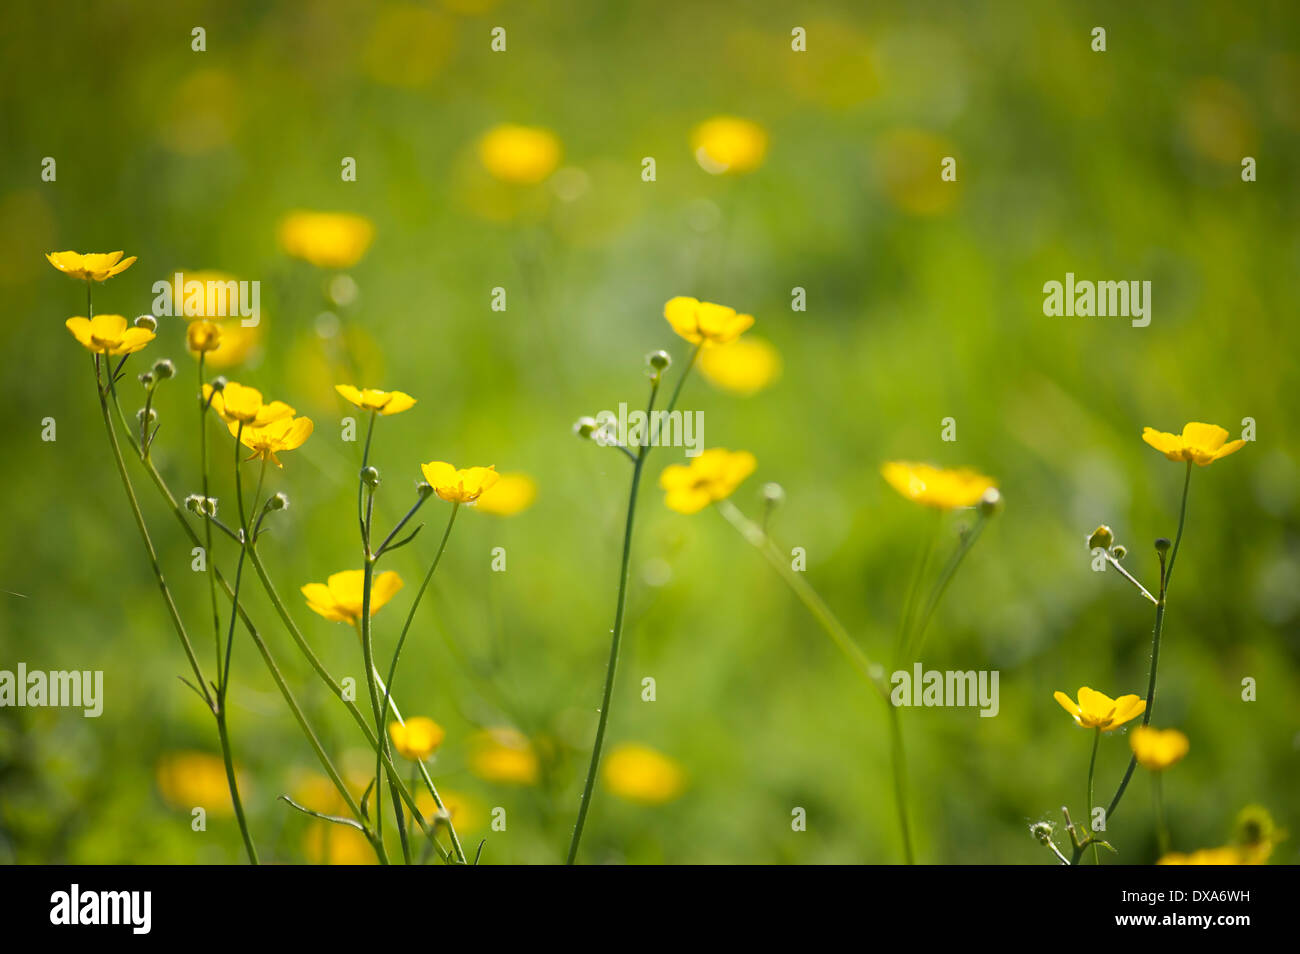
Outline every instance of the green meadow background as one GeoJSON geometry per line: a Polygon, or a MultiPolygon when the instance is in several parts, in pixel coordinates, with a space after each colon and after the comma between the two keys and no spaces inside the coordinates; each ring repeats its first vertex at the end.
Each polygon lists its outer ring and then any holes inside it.
{"type": "MultiPolygon", "coordinates": [[[[1155,586],[1154,538],[1174,535],[1182,470],[1140,441],[1141,428],[1256,421],[1257,441],[1195,474],[1162,651],[1155,724],[1183,729],[1192,748],[1163,785],[1174,849],[1223,845],[1240,808],[1259,803],[1292,833],[1272,860],[1296,861],[1300,780],[1300,496],[1297,491],[1297,148],[1300,144],[1300,16],[1286,3],[829,4],[445,3],[93,3],[12,5],[0,43],[10,80],[0,87],[0,450],[4,528],[0,562],[0,668],[104,670],[103,717],[56,709],[0,709],[0,861],[13,862],[241,863],[238,828],[216,805],[202,834],[161,796],[155,767],[169,752],[218,752],[211,717],[176,677],[186,673],[109,455],[86,355],[62,325],[84,309],[84,290],[44,262],[46,251],[125,251],[140,261],[95,291],[98,312],[147,313],[153,283],[179,270],[216,269],[261,284],[265,336],[258,356],[227,373],[314,418],[317,433],[267,480],[293,500],[259,549],[301,628],[335,675],[363,677],[356,637],[308,611],[297,587],[361,563],[354,516],[359,444],[342,442],[338,381],[409,391],[420,403],[379,425],[373,459],[383,474],[375,520],[389,526],[409,507],[421,462],[440,459],[531,474],[537,503],[516,517],[463,513],[404,653],[395,693],[406,713],[430,715],[448,729],[432,773],[482,816],[464,838],[486,863],[557,863],[568,846],[604,676],[630,467],[620,455],[573,438],[576,417],[644,401],[646,352],[688,353],[661,316],[667,298],[687,294],[747,311],[784,358],[781,380],[747,399],[689,378],[681,406],[704,412],[706,444],[753,451],[760,465],[733,500],[752,515],[767,480],[787,491],[771,528],[874,659],[888,657],[910,570],[935,520],[882,481],[878,466],[893,457],[977,468],[997,479],[1006,502],[962,568],[931,625],[925,668],[1001,671],[999,717],[964,709],[905,710],[918,860],[936,863],[1051,863],[1027,829],[1067,805],[1082,818],[1090,740],[1051,698],[1054,689],[1144,693],[1153,613],[1114,572],[1093,573],[1084,538],[1102,522],[1130,549],[1126,567],[1155,586]],[[285,256],[275,229],[291,209],[357,212],[374,222],[375,242],[349,274],[360,295],[345,309],[325,297],[334,274],[285,256]],[[474,145],[500,122],[549,127],[564,143],[560,173],[537,187],[505,188],[485,176],[474,145]],[[1042,285],[1070,271],[1080,279],[1151,280],[1153,321],[1044,317],[1042,285]],[[695,163],[688,138],[695,124],[722,113],[758,121],[771,137],[764,164],[747,176],[710,176],[695,163]],[[535,740],[546,767],[538,786],[503,787],[468,771],[472,733],[511,725],[535,740]],[[957,182],[939,182],[941,157],[957,158],[957,182]],[[489,52],[492,27],[507,28],[507,53],[489,52]],[[792,27],[807,29],[807,53],[790,51],[792,27]],[[1241,157],[1257,158],[1258,181],[1242,182],[1241,157]],[[1090,50],[1092,27],[1107,28],[1107,52],[1090,50]],[[506,548],[507,572],[491,572],[492,548],[506,548]],[[193,27],[207,29],[207,52],[190,50],[193,27]],[[506,831],[487,828],[492,808],[506,808],[506,831]],[[345,156],[357,159],[358,181],[340,181],[345,156]],[[657,182],[641,181],[644,156],[656,158],[657,182]],[[492,288],[506,288],[507,310],[490,310],[492,288]],[[1243,678],[1257,680],[1257,701],[1241,701],[1243,678]],[[939,439],[945,417],[956,418],[957,441],[939,439]]],[[[625,644],[608,740],[644,742],[682,765],[687,789],[667,805],[631,805],[600,789],[582,843],[586,862],[901,862],[890,784],[886,715],[763,559],[712,510],[688,517],[666,510],[654,479],[681,451],[655,450],[640,500],[625,644]],[[793,808],[807,809],[807,831],[791,831],[793,808]],[[641,701],[642,678],[656,679],[657,701],[641,701]]],[[[303,862],[311,823],[276,799],[318,766],[243,631],[235,644],[231,729],[253,833],[265,861],[303,862]]],[[[163,319],[157,341],[127,363],[126,412],[141,403],[135,374],[168,355],[180,372],[159,391],[156,462],[178,495],[198,491],[193,368],[179,319],[163,319]]],[[[300,658],[253,579],[247,605],[339,763],[366,766],[358,729],[300,658]]],[[[205,667],[212,668],[206,585],[174,520],[132,464],[149,526],[205,667]]],[[[408,586],[374,621],[386,660],[450,505],[430,502],[422,537],[387,561],[408,586]]],[[[1124,864],[1157,858],[1150,778],[1139,771],[1107,833],[1124,864]]],[[[1097,799],[1109,798],[1130,754],[1126,731],[1101,739],[1097,799]]],[[[231,513],[228,440],[214,426],[215,491],[231,513]]],[[[942,520],[940,553],[969,517],[942,520]]],[[[236,554],[227,543],[215,555],[230,576],[236,554]]]]}

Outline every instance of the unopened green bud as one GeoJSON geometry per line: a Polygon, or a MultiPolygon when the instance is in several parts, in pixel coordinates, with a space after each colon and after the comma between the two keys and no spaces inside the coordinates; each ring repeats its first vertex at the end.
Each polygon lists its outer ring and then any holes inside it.
{"type": "Polygon", "coordinates": [[[1127,556],[1127,551],[1125,547],[1121,545],[1115,545],[1111,550],[1112,555],[1116,561],[1122,560],[1127,556]]]}
{"type": "Polygon", "coordinates": [[[151,315],[146,314],[138,316],[134,319],[133,323],[135,327],[143,328],[150,331],[156,331],[157,327],[157,320],[151,315]]]}
{"type": "Polygon", "coordinates": [[[417,494],[422,499],[428,498],[433,492],[433,486],[426,481],[421,481],[417,483],[417,494]]]}
{"type": "Polygon", "coordinates": [[[1168,538],[1161,537],[1156,540],[1154,544],[1156,550],[1163,555],[1169,550],[1172,544],[1168,538]]]}
{"type": "Polygon", "coordinates": [[[203,509],[204,499],[201,495],[195,494],[191,494],[186,497],[184,501],[184,505],[187,510],[197,515],[203,515],[203,509]]]}
{"type": "Polygon", "coordinates": [[[152,372],[161,380],[170,378],[175,375],[175,367],[173,363],[170,359],[160,359],[153,365],[152,372]]]}
{"type": "Polygon", "coordinates": [[[150,387],[153,383],[154,379],[154,375],[150,372],[144,372],[139,375],[138,379],[142,386],[146,388],[150,387]]]}
{"type": "Polygon", "coordinates": [[[1045,845],[1050,843],[1055,828],[1049,823],[1044,821],[1033,824],[1030,828],[1031,835],[1041,843],[1045,845]]]}
{"type": "Polygon", "coordinates": [[[1109,527],[1105,525],[1100,525],[1093,532],[1088,539],[1088,546],[1089,550],[1100,548],[1108,551],[1114,543],[1114,538],[1113,533],[1109,527]]]}
{"type": "Polygon", "coordinates": [[[289,499],[286,494],[282,492],[277,492],[268,502],[268,509],[274,511],[287,509],[289,505],[289,499]]]}
{"type": "Polygon", "coordinates": [[[361,478],[366,485],[372,488],[379,486],[380,482],[380,474],[377,468],[373,466],[368,466],[361,471],[361,478]]]}
{"type": "Polygon", "coordinates": [[[649,366],[657,372],[661,372],[671,366],[671,356],[665,351],[659,350],[647,355],[647,361],[649,366]]]}
{"type": "Polygon", "coordinates": [[[223,376],[217,376],[211,381],[210,385],[213,390],[219,392],[224,390],[228,380],[223,376]]]}
{"type": "Polygon", "coordinates": [[[574,433],[580,438],[585,439],[591,439],[599,426],[593,417],[582,417],[573,426],[574,433]]]}
{"type": "Polygon", "coordinates": [[[768,482],[762,486],[760,492],[763,499],[769,506],[777,506],[784,502],[785,498],[785,492],[783,488],[780,484],[773,482],[768,482]]]}

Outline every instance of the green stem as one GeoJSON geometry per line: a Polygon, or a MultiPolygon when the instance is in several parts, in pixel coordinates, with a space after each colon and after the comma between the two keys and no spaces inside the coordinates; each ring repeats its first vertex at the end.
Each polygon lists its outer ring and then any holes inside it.
{"type": "MultiPolygon", "coordinates": [[[[1153,631],[1152,652],[1147,695],[1142,724],[1147,726],[1152,718],[1158,666],[1159,651],[1165,617],[1167,596],[1173,570],[1185,529],[1192,462],[1187,462],[1181,500],[1178,528],[1168,561],[1163,573],[1159,597],[1156,603],[1155,620],[1153,631]]],[[[1108,823],[1113,816],[1127,788],[1137,764],[1136,756],[1132,756],[1106,814],[1108,823]]],[[[1076,848],[1073,860],[1076,864],[1081,854],[1081,849],[1076,848]]]]}
{"type": "Polygon", "coordinates": [[[217,700],[213,699],[164,577],[121,452],[121,448],[109,412],[110,395],[116,406],[117,400],[109,354],[105,351],[102,362],[107,381],[101,384],[99,370],[101,362],[95,361],[97,391],[104,423],[117,469],[169,615],[195,676],[197,687],[216,719],[232,802],[250,863],[258,865],[258,856],[249,831],[233,768],[233,760],[224,719],[224,709],[217,700]]]}
{"type": "Polygon", "coordinates": [[[904,850],[905,863],[909,865],[915,865],[915,859],[908,818],[906,793],[907,783],[906,758],[899,709],[891,703],[888,707],[891,726],[891,764],[893,773],[896,808],[904,850]]]}
{"type": "MultiPolygon", "coordinates": [[[[375,843],[373,834],[364,824],[364,818],[354,798],[328,756],[284,678],[271,653],[244,608],[240,604],[238,611],[240,617],[263,658],[272,677],[311,745],[327,774],[365,832],[370,842],[375,843]]],[[[193,546],[201,546],[200,539],[186,517],[185,513],[152,461],[143,460],[142,464],[159,494],[166,502],[193,546]]],[[[233,603],[234,591],[209,555],[208,563],[217,584],[233,603]]],[[[118,406],[118,418],[123,419],[118,406]]],[[[218,635],[221,626],[217,620],[218,635]]]]}
{"type": "MultiPolygon", "coordinates": [[[[391,704],[392,686],[395,680],[395,673],[401,652],[420,602],[437,568],[445,550],[460,506],[458,502],[453,504],[451,514],[435,556],[425,576],[408,613],[396,645],[386,681],[383,685],[383,700],[380,717],[384,721],[391,704]]],[[[466,863],[466,857],[455,829],[449,825],[450,838],[454,853],[461,864],[466,863]]],[[[437,809],[441,812],[446,812],[445,807],[437,792],[433,790],[432,794],[437,809]]],[[[401,722],[401,717],[394,706],[395,715],[401,722]]],[[[424,768],[422,760],[419,767],[424,768]]]]}
{"type": "MultiPolygon", "coordinates": [[[[1089,838],[1092,838],[1092,816],[1095,803],[1094,794],[1094,780],[1096,759],[1101,735],[1101,729],[1097,727],[1094,731],[1094,737],[1088,773],[1087,795],[1088,821],[1087,829],[1089,833],[1089,838]]],[[[1099,847],[1093,843],[1094,865],[1100,865],[1099,847]]]]}
{"type": "Polygon", "coordinates": [[[1164,857],[1169,852],[1170,842],[1165,816],[1163,800],[1163,794],[1162,773],[1158,771],[1153,773],[1153,790],[1157,825],[1158,847],[1160,856],[1164,857]]]}
{"type": "MultiPolygon", "coordinates": [[[[585,823],[593,796],[610,710],[621,644],[635,515],[640,484],[646,461],[657,436],[656,428],[639,447],[635,457],[626,513],[614,623],[611,633],[610,649],[596,732],[579,808],[566,859],[568,865],[575,864],[585,823]]],[[[667,408],[669,414],[674,409],[685,381],[694,365],[700,349],[697,344],[677,381],[667,408]]],[[[650,420],[661,380],[659,375],[652,377],[652,385],[645,416],[650,420]]]]}

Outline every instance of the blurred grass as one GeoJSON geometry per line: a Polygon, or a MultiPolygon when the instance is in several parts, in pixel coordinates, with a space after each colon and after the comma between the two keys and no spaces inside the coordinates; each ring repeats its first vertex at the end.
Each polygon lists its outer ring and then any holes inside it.
{"type": "MultiPolygon", "coordinates": [[[[809,577],[876,657],[888,646],[927,516],[895,496],[876,471],[891,456],[977,467],[999,479],[1007,504],[960,574],[933,625],[927,668],[1002,670],[1000,717],[943,709],[906,712],[919,856],[923,861],[1046,863],[1026,825],[1081,804],[1089,741],[1052,702],[1053,689],[1143,690],[1151,613],[1114,575],[1093,575],[1082,539],[1100,521],[1114,527],[1140,577],[1157,575],[1149,540],[1173,533],[1181,471],[1140,442],[1141,427],[1257,420],[1260,440],[1193,478],[1189,526],[1163,647],[1156,724],[1182,727],[1193,747],[1164,785],[1175,848],[1222,844],[1238,807],[1258,801],[1296,832],[1299,545],[1297,535],[1296,355],[1297,187],[1286,171],[1300,132],[1296,10],[1278,2],[1228,14],[1216,3],[977,8],[962,4],[819,5],[806,15],[768,1],[737,7],[500,3],[484,15],[433,5],[179,3],[153,9],[102,1],[68,14],[35,5],[8,10],[3,60],[28,81],[0,89],[0,283],[8,315],[1,324],[5,537],[0,574],[0,667],[104,669],[107,703],[99,721],[70,710],[0,709],[0,858],[25,862],[240,861],[234,823],[214,817],[202,836],[160,799],[153,768],[169,750],[216,751],[211,721],[174,677],[183,670],[106,451],[85,357],[60,325],[85,303],[42,253],[125,249],[141,261],[96,291],[98,311],[148,312],[154,280],[206,267],[262,282],[267,349],[256,365],[227,372],[316,418],[318,433],[271,481],[294,500],[262,551],[299,624],[335,674],[362,677],[353,635],[308,613],[297,586],[358,563],[352,519],[357,446],[341,443],[322,274],[279,253],[275,225],[292,208],[353,210],[375,221],[376,242],[351,274],[361,297],[340,315],[362,384],[408,390],[421,403],[380,425],[381,524],[401,517],[422,460],[493,464],[537,478],[537,505],[512,519],[466,514],[419,618],[395,690],[405,709],[448,726],[435,771],[441,784],[508,811],[508,831],[487,833],[486,862],[558,861],[574,816],[607,648],[627,476],[624,460],[571,438],[574,418],[643,399],[642,355],[661,346],[686,355],[660,316],[665,299],[682,293],[738,306],[783,353],[782,381],[748,400],[690,381],[682,405],[704,410],[706,443],[753,450],[761,465],[735,500],[753,514],[762,481],[779,480],[790,498],[773,525],[783,544],[807,549],[809,577]],[[503,120],[553,128],[584,190],[566,200],[545,185],[513,197],[488,184],[473,155],[477,137],[503,120]],[[1041,286],[1070,270],[1080,278],[1153,280],[1153,323],[1043,317],[1041,286]],[[551,742],[554,782],[535,790],[495,787],[465,770],[472,730],[504,723],[551,742]],[[772,138],[766,163],[745,179],[706,176],[687,148],[692,125],[724,111],[762,122],[772,138]],[[906,173],[957,156],[958,183],[906,173]],[[507,27],[509,53],[488,53],[488,29],[507,27]],[[1239,156],[1259,158],[1259,182],[1240,182],[1239,156]],[[809,52],[789,52],[791,26],[807,26],[809,52]],[[1088,50],[1092,26],[1108,27],[1108,52],[1088,50]],[[341,157],[357,158],[358,182],[339,181],[341,157]],[[1240,702],[1242,677],[1259,680],[1258,702],[1240,702]],[[39,181],[42,157],[58,159],[57,183],[39,181]],[[207,29],[207,53],[190,51],[191,27],[207,29]],[[657,158],[657,182],[640,181],[641,157],[657,158]],[[807,288],[808,312],[790,311],[792,287],[807,288]],[[507,548],[508,572],[489,571],[494,546],[507,548]],[[945,416],[957,418],[957,443],[938,440],[945,416]],[[40,441],[42,418],[57,419],[58,442],[40,441]],[[507,288],[508,311],[489,310],[495,286],[507,288]]],[[[684,798],[654,809],[597,798],[583,847],[590,861],[898,861],[883,714],[763,563],[716,515],[677,516],[647,487],[635,546],[628,630],[610,738],[642,740],[681,761],[690,779],[684,798]],[[808,831],[790,831],[792,807],[808,809],[808,831]],[[658,701],[640,702],[642,677],[657,679],[658,701]]],[[[301,860],[307,824],[274,799],[315,763],[246,640],[240,637],[231,723],[255,834],[275,860],[301,860]]],[[[172,355],[182,374],[160,392],[157,461],[179,495],[197,490],[189,360],[179,322],[166,322],[142,361],[172,355]]],[[[254,586],[249,606],[335,752],[356,751],[356,728],[310,677],[254,586]]],[[[204,582],[188,571],[189,547],[140,479],[146,515],[203,653],[204,582]]],[[[1124,862],[1150,862],[1156,852],[1148,780],[1138,775],[1110,832],[1124,862]]],[[[421,540],[393,557],[409,588],[376,622],[383,652],[436,545],[437,510],[421,540]]],[[[1110,793],[1128,757],[1125,737],[1103,739],[1097,790],[1110,793]]],[[[674,457],[657,451],[648,477],[674,457]]]]}

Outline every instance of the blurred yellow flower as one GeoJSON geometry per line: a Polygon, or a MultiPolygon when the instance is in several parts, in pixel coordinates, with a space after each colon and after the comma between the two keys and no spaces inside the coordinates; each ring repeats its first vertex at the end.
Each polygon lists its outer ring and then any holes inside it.
{"type": "Polygon", "coordinates": [[[540,773],[539,760],[530,742],[522,733],[510,728],[496,728],[479,732],[471,739],[468,765],[471,772],[482,779],[499,783],[517,785],[535,785],[540,773]]]}
{"type": "Polygon", "coordinates": [[[697,125],[691,133],[691,147],[697,162],[705,172],[715,175],[748,173],[758,168],[764,160],[768,145],[768,135],[764,128],[753,121],[731,116],[717,116],[697,125]]]}
{"type": "Polygon", "coordinates": [[[254,452],[247,460],[258,458],[271,461],[278,467],[283,466],[276,455],[280,452],[299,448],[313,432],[314,426],[312,419],[305,417],[279,418],[266,425],[242,426],[234,422],[228,425],[232,435],[238,436],[239,441],[254,452]]]}
{"type": "Polygon", "coordinates": [[[423,760],[431,756],[438,748],[445,737],[445,729],[428,717],[417,716],[409,718],[403,723],[396,721],[390,722],[389,731],[394,747],[402,757],[415,761],[423,760]]]}
{"type": "Polygon", "coordinates": [[[558,137],[548,129],[511,124],[501,124],[488,131],[478,143],[478,153],[482,164],[493,177],[508,183],[523,185],[537,184],[547,178],[557,167],[562,155],[562,148],[558,137]]]}
{"type": "Polygon", "coordinates": [[[214,351],[220,347],[222,337],[221,330],[216,323],[203,319],[189,323],[186,333],[187,346],[190,351],[197,354],[214,351]]]}
{"type": "Polygon", "coordinates": [[[1265,843],[1257,845],[1231,845],[1209,849],[1201,849],[1188,854],[1170,852],[1159,859],[1156,865],[1211,865],[1215,866],[1260,865],[1266,862],[1272,851],[1272,844],[1265,843]]]}
{"type": "MultiPolygon", "coordinates": [[[[364,571],[360,570],[349,570],[335,573],[329,576],[326,583],[310,583],[301,587],[301,592],[306,598],[310,609],[329,620],[354,624],[360,619],[362,612],[364,571]]],[[[404,583],[395,571],[386,571],[375,576],[372,585],[370,612],[371,617],[395,596],[404,583]]]]}
{"type": "Polygon", "coordinates": [[[727,344],[702,350],[699,359],[700,370],[706,379],[724,390],[744,396],[749,396],[765,388],[778,378],[781,372],[781,357],[776,348],[764,339],[750,336],[737,339],[727,344]]]}
{"type": "MultiPolygon", "coordinates": [[[[476,799],[458,791],[439,788],[439,794],[457,832],[462,835],[476,831],[482,827],[486,813],[482,804],[476,799]]],[[[420,792],[416,799],[417,808],[427,821],[438,811],[431,795],[427,790],[420,792]]]]}
{"type": "Polygon", "coordinates": [[[1245,445],[1245,441],[1240,439],[1225,443],[1230,432],[1216,425],[1192,422],[1185,425],[1181,435],[1158,431],[1150,427],[1144,428],[1142,437],[1145,442],[1159,451],[1172,461],[1191,461],[1202,467],[1207,466],[1214,461],[1234,453],[1245,445]]]}
{"type": "Polygon", "coordinates": [[[1103,693],[1082,686],[1079,690],[1077,704],[1061,691],[1054,692],[1054,698],[1074,719],[1078,725],[1084,728],[1096,728],[1106,731],[1112,730],[1145,712],[1146,702],[1141,697],[1131,694],[1112,699],[1103,693]]]}
{"type": "Polygon", "coordinates": [[[929,507],[945,510],[975,506],[987,492],[997,486],[993,480],[969,468],[953,469],[938,468],[928,464],[903,461],[890,461],[882,465],[881,472],[886,481],[905,498],[929,507]]]}
{"type": "Polygon", "coordinates": [[[318,820],[312,822],[304,836],[302,844],[304,855],[311,864],[345,865],[366,865],[378,863],[374,848],[362,833],[354,827],[318,820]]]}
{"type": "Polygon", "coordinates": [[[1160,730],[1147,726],[1139,726],[1134,729],[1130,736],[1130,746],[1139,763],[1144,767],[1152,771],[1161,771],[1175,764],[1185,756],[1189,749],[1189,741],[1186,735],[1175,729],[1160,730]]]}
{"type": "Polygon", "coordinates": [[[359,389],[353,386],[340,384],[335,386],[335,390],[346,400],[364,410],[376,411],[385,416],[394,415],[410,408],[416,403],[416,399],[400,391],[386,391],[375,389],[359,389]]]}
{"type": "Polygon", "coordinates": [[[433,487],[435,493],[443,500],[460,503],[474,503],[484,493],[498,482],[500,476],[494,471],[494,466],[457,469],[451,464],[440,461],[433,461],[420,465],[426,481],[433,487]]]}
{"type": "MultiPolygon", "coordinates": [[[[156,783],[164,800],[171,808],[187,812],[201,806],[210,815],[225,817],[233,815],[233,808],[223,759],[215,755],[197,751],[178,751],[165,754],[159,758],[155,770],[156,783]]],[[[236,769],[237,784],[242,788],[244,781],[236,769]]]]}
{"type": "Polygon", "coordinates": [[[348,268],[354,265],[364,256],[374,238],[374,225],[366,218],[355,214],[296,211],[287,215],[281,222],[279,228],[279,242],[287,254],[323,268],[348,268]]]}
{"type": "Polygon", "coordinates": [[[123,251],[108,253],[80,253],[73,251],[46,253],[47,260],[58,270],[75,279],[102,282],[124,271],[137,261],[137,257],[133,256],[122,260],[123,251]]]}
{"type": "Polygon", "coordinates": [[[612,749],[606,759],[602,774],[605,786],[612,794],[627,800],[644,804],[662,804],[673,800],[680,796],[685,787],[685,773],[676,761],[647,746],[637,743],[622,743],[612,749]]]}
{"type": "Polygon", "coordinates": [[[733,308],[678,295],[667,302],[664,311],[665,317],[677,334],[689,342],[699,345],[719,345],[733,341],[754,324],[754,318],[749,314],[738,314],[733,308]]]}
{"type": "Polygon", "coordinates": [[[671,509],[683,514],[695,514],[709,504],[726,498],[755,470],[757,461],[753,454],[746,451],[733,452],[722,448],[712,448],[704,451],[690,461],[689,465],[673,464],[665,468],[660,477],[660,487],[666,491],[665,503],[671,509]]]}
{"type": "Polygon", "coordinates": [[[482,493],[475,506],[476,511],[502,516],[510,516],[522,512],[532,505],[536,497],[537,491],[536,482],[529,475],[522,473],[503,473],[494,485],[482,493]]]}
{"type": "Polygon", "coordinates": [[[156,337],[155,332],[146,328],[131,326],[124,316],[111,314],[99,314],[90,319],[80,316],[67,319],[65,325],[79,343],[90,351],[102,354],[121,355],[135,353],[143,348],[156,337]]]}
{"type": "Polygon", "coordinates": [[[215,392],[210,384],[204,384],[202,390],[204,400],[210,400],[210,407],[228,424],[242,424],[252,427],[259,427],[291,417],[295,414],[295,409],[283,402],[275,401],[264,403],[262,393],[257,389],[228,381],[222,390],[215,392]]]}

